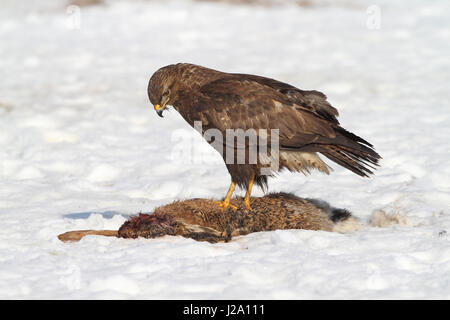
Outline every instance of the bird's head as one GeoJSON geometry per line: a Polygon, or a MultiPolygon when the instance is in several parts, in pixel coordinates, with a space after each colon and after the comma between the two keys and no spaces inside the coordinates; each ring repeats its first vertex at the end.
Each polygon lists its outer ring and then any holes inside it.
{"type": "Polygon", "coordinates": [[[175,81],[175,77],[172,71],[172,64],[171,66],[167,66],[160,69],[155,72],[150,79],[148,86],[148,94],[150,101],[153,105],[155,110],[160,117],[163,117],[162,113],[168,105],[173,105],[177,97],[177,87],[175,81]]]}

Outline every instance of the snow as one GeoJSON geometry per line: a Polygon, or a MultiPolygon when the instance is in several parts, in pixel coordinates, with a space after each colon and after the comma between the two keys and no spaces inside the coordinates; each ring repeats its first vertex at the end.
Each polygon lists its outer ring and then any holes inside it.
{"type": "MultiPolygon", "coordinates": [[[[68,8],[66,1],[49,0],[32,2],[3,1],[0,5],[0,211],[0,299],[142,299],[218,299],[227,298],[250,299],[385,299],[450,298],[450,139],[450,60],[450,9],[448,1],[417,0],[402,4],[389,1],[342,1],[309,7],[288,4],[267,6],[235,5],[224,3],[180,1],[107,1],[105,5],[68,8]],[[77,243],[61,243],[56,235],[75,229],[117,229],[130,215],[148,211],[177,199],[197,197],[223,198],[230,179],[221,159],[174,110],[159,119],[148,100],[146,90],[149,77],[158,67],[177,62],[192,62],[225,71],[258,74],[276,78],[303,88],[323,91],[340,112],[341,125],[372,142],[383,158],[380,168],[371,179],[363,179],[331,163],[334,170],[331,176],[283,173],[270,181],[270,191],[294,192],[297,196],[322,199],[334,206],[347,208],[366,223],[378,209],[401,216],[401,223],[380,228],[367,226],[358,232],[342,234],[319,231],[291,230],[255,233],[224,244],[209,244],[179,237],[131,240],[89,235],[77,243]]],[[[255,189],[254,196],[261,196],[263,191],[255,189]]]]}

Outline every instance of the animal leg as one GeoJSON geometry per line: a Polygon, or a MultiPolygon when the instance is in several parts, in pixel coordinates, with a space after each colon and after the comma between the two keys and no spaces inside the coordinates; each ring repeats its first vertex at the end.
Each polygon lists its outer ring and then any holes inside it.
{"type": "Polygon", "coordinates": [[[231,204],[230,201],[236,186],[236,183],[232,181],[230,185],[229,189],[224,200],[219,202],[219,201],[217,202],[220,207],[225,210],[226,209],[229,207],[234,208],[232,209],[237,210],[237,207],[231,204]]]}
{"type": "Polygon", "coordinates": [[[252,188],[254,182],[255,176],[255,175],[253,172],[251,179],[250,179],[248,187],[244,200],[245,207],[250,211],[252,211],[252,209],[250,205],[250,199],[252,188]]]}

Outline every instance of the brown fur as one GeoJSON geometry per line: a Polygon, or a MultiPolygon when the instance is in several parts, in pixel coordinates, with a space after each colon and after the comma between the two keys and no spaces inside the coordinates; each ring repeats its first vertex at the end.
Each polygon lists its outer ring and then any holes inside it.
{"type": "MultiPolygon", "coordinates": [[[[139,237],[154,238],[166,235],[178,235],[200,241],[219,242],[229,241],[232,237],[262,231],[271,231],[279,229],[297,229],[334,231],[336,226],[341,222],[345,222],[352,218],[350,213],[343,209],[334,209],[322,201],[303,199],[290,194],[280,193],[251,198],[252,211],[246,210],[242,198],[234,198],[231,203],[239,208],[235,211],[231,207],[224,211],[218,206],[216,201],[205,199],[193,199],[174,202],[155,209],[153,215],[142,214],[132,217],[121,226],[117,233],[117,237],[128,238],[135,238],[139,237]]],[[[102,231],[90,231],[69,232],[59,236],[61,241],[78,241],[84,234],[98,234],[102,231]]],[[[112,230],[106,235],[115,235],[112,230]]]]}
{"type": "Polygon", "coordinates": [[[71,231],[58,235],[58,239],[64,242],[73,242],[81,240],[84,236],[89,235],[94,235],[111,236],[118,237],[118,232],[114,230],[78,230],[74,231],[71,231]]]}

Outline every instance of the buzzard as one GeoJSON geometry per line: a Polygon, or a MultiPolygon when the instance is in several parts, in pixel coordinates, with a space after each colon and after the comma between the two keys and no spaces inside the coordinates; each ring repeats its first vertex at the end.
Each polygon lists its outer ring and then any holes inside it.
{"type": "Polygon", "coordinates": [[[313,90],[302,90],[288,84],[269,78],[249,74],[227,73],[188,63],[179,63],[160,68],[151,77],[148,86],[149,99],[160,117],[167,106],[172,105],[193,128],[200,122],[202,132],[209,143],[222,154],[227,168],[231,176],[231,184],[224,200],[218,203],[223,208],[234,207],[230,201],[236,185],[247,190],[244,200],[247,209],[251,210],[250,197],[254,182],[264,190],[267,186],[267,178],[282,169],[309,174],[311,169],[316,169],[328,175],[331,168],[318,156],[318,152],[338,164],[363,177],[369,176],[381,158],[370,143],[340,126],[337,109],[330,105],[323,93],[313,90]],[[208,129],[225,136],[231,131],[253,132],[257,139],[245,136],[244,143],[235,143],[235,138],[218,140],[207,136],[208,129]],[[278,164],[274,169],[270,166],[267,174],[268,163],[274,159],[278,164]],[[244,161],[238,161],[237,154],[241,151],[245,152],[244,161]],[[256,150],[256,161],[250,158],[250,150],[256,150]],[[260,150],[271,150],[265,153],[260,150]],[[224,147],[220,151],[218,145],[224,147]]]}

